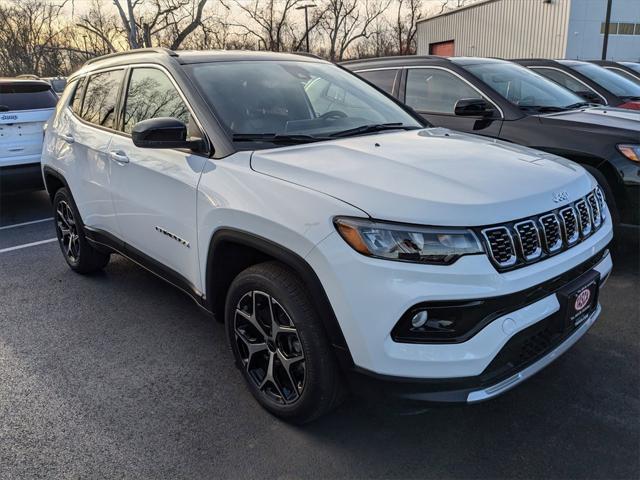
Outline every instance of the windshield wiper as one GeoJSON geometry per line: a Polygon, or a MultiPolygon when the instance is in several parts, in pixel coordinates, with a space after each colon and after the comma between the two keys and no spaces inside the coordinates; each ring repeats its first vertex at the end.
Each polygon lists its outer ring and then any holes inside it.
{"type": "Polygon", "coordinates": [[[232,136],[233,141],[246,142],[256,141],[257,142],[266,142],[280,144],[297,144],[310,143],[330,139],[327,137],[321,137],[304,134],[286,134],[264,133],[258,133],[254,134],[250,133],[237,133],[232,136]]]}
{"type": "Polygon", "coordinates": [[[569,110],[578,109],[578,108],[594,106],[595,104],[588,102],[578,102],[564,107],[564,109],[569,110]]]}
{"type": "Polygon", "coordinates": [[[399,122],[394,123],[370,124],[336,132],[329,135],[331,137],[345,137],[362,134],[379,132],[389,130],[411,130],[420,129],[423,127],[406,125],[399,122]]]}
{"type": "Polygon", "coordinates": [[[624,99],[622,100],[632,101],[636,101],[640,100],[640,96],[621,96],[620,98],[624,99]]]}
{"type": "Polygon", "coordinates": [[[558,112],[566,111],[566,108],[562,107],[552,106],[520,106],[519,108],[522,110],[534,110],[541,113],[545,113],[558,112]]]}

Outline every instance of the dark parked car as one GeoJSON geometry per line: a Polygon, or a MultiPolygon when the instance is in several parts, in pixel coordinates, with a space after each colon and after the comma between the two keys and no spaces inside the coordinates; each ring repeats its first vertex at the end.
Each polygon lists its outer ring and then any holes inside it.
{"type": "Polygon", "coordinates": [[[613,213],[622,223],[633,225],[636,232],[640,223],[640,114],[619,109],[595,108],[573,93],[533,71],[511,62],[493,59],[454,57],[450,58],[409,56],[344,62],[344,66],[410,106],[433,125],[496,138],[531,147],[571,159],[583,165],[594,175],[605,190],[613,213]]]}
{"type": "Polygon", "coordinates": [[[598,65],[606,69],[618,74],[623,77],[636,83],[640,84],[640,64],[639,67],[636,71],[628,65],[629,61],[624,63],[605,60],[593,60],[589,62],[598,65]]]}
{"type": "Polygon", "coordinates": [[[554,60],[534,59],[532,60],[514,60],[520,64],[527,67],[567,88],[590,102],[621,108],[640,110],[640,85],[633,81],[624,78],[612,71],[589,62],[572,60],[554,60]]]}

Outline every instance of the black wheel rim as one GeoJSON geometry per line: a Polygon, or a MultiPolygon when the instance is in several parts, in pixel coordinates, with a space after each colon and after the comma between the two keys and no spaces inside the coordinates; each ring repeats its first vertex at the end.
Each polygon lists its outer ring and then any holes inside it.
{"type": "Polygon", "coordinates": [[[234,335],[237,349],[242,365],[251,381],[260,392],[271,400],[281,404],[291,404],[296,402],[303,393],[305,382],[305,356],[299,336],[291,318],[282,306],[268,294],[260,291],[252,291],[245,294],[237,304],[234,317],[234,335]]]}
{"type": "Polygon", "coordinates": [[[80,252],[80,245],[78,232],[76,222],[72,211],[69,204],[63,200],[58,203],[56,211],[56,222],[59,240],[62,251],[71,262],[75,263],[79,260],[80,252]]]}

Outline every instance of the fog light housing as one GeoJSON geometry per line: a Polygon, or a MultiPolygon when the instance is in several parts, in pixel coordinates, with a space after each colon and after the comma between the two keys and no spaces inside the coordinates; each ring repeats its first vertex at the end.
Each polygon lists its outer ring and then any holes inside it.
{"type": "Polygon", "coordinates": [[[455,343],[463,341],[477,329],[493,312],[484,301],[459,301],[457,302],[432,302],[415,305],[405,313],[394,327],[391,334],[393,340],[400,343],[455,343]]]}
{"type": "Polygon", "coordinates": [[[427,322],[428,318],[428,314],[427,310],[421,310],[416,313],[413,316],[411,320],[411,324],[413,328],[420,328],[424,326],[427,322]]]}

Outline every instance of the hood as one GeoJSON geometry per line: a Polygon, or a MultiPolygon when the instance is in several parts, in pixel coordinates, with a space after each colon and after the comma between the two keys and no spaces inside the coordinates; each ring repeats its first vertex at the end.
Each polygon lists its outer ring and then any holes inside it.
{"type": "Polygon", "coordinates": [[[357,207],[375,219],[444,226],[481,226],[517,219],[551,210],[562,205],[553,202],[554,194],[565,191],[568,195],[567,204],[595,187],[594,180],[578,165],[553,155],[495,140],[454,132],[440,128],[362,136],[276,149],[255,151],[250,164],[256,171],[330,195],[357,207]]]}
{"type": "Polygon", "coordinates": [[[551,124],[556,123],[566,126],[572,125],[581,129],[594,133],[594,132],[603,131],[609,134],[615,133],[640,140],[640,111],[616,108],[596,107],[542,115],[537,116],[543,124],[551,124]]]}

